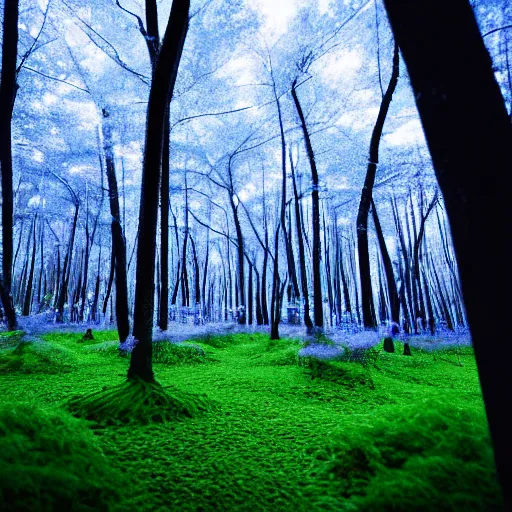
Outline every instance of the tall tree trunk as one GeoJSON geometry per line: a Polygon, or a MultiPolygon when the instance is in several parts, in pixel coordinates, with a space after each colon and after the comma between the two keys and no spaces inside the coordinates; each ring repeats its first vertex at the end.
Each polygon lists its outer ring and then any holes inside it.
{"type": "Polygon", "coordinates": [[[249,264],[248,287],[247,307],[248,311],[248,324],[251,325],[253,324],[253,267],[251,263],[249,264]]]}
{"type": "Polygon", "coordinates": [[[512,222],[512,214],[508,187],[504,186],[504,170],[510,167],[510,143],[512,139],[512,126],[493,72],[492,63],[484,44],[468,0],[453,0],[449,3],[439,0],[418,0],[413,3],[396,0],[384,0],[390,21],[408,70],[418,109],[449,219],[467,313],[491,435],[494,445],[496,463],[507,510],[512,509],[512,437],[512,419],[503,405],[509,397],[511,385],[510,362],[512,355],[512,346],[506,343],[500,345],[498,358],[495,346],[488,341],[503,337],[503,325],[510,314],[508,301],[503,300],[503,291],[512,287],[507,234],[512,222]]]}
{"type": "Polygon", "coordinates": [[[310,315],[310,308],[308,284],[303,234],[303,224],[301,220],[302,216],[296,182],[295,173],[291,152],[290,153],[290,161],[294,200],[297,238],[299,253],[299,267],[301,284],[302,296],[304,300],[304,321],[308,334],[312,333],[313,325],[310,315]]]}
{"type": "Polygon", "coordinates": [[[37,301],[40,306],[42,298],[41,296],[42,288],[42,284],[44,272],[44,226],[43,217],[41,218],[40,237],[40,268],[38,281],[37,294],[37,301]]]}
{"type": "Polygon", "coordinates": [[[368,215],[371,203],[379,156],[379,145],[385,121],[398,80],[399,74],[399,55],[398,46],[395,42],[393,61],[393,65],[391,77],[385,94],[382,99],[376,123],[373,130],[370,145],[368,166],[359,206],[357,218],[357,231],[359,266],[359,271],[361,287],[361,297],[364,327],[369,328],[376,328],[376,319],[373,300],[368,242],[368,215]]]}
{"type": "Polygon", "coordinates": [[[255,294],[256,320],[257,325],[263,325],[264,323],[261,306],[261,290],[260,275],[256,265],[256,261],[254,258],[253,265],[254,271],[256,275],[256,290],[255,294]]]}
{"type": "Polygon", "coordinates": [[[137,342],[132,352],[128,374],[128,379],[139,378],[147,382],[155,382],[152,366],[152,334],[154,310],[154,279],[158,206],[158,195],[165,115],[166,110],[172,96],[188,26],[189,0],[174,0],[172,5],[167,27],[154,70],[149,97],[142,178],[139,223],[140,230],[137,257],[134,319],[133,334],[137,342]]]}
{"type": "Polygon", "coordinates": [[[160,250],[161,256],[160,260],[161,276],[161,288],[159,300],[159,312],[158,325],[162,331],[167,331],[169,314],[168,310],[169,292],[169,181],[170,143],[169,108],[167,108],[164,123],[164,134],[162,160],[162,175],[160,187],[161,237],[160,250]]]}
{"type": "Polygon", "coordinates": [[[19,11],[18,0],[5,0],[3,12],[2,63],[0,79],[0,157],[2,196],[2,273],[0,281],[0,297],[6,314],[9,330],[16,330],[16,316],[11,293],[12,281],[13,241],[13,185],[12,180],[13,176],[12,157],[12,117],[16,95],[18,87],[17,80],[18,20],[19,11]]]}
{"type": "Polygon", "coordinates": [[[398,294],[391,261],[384,237],[380,222],[373,199],[371,201],[373,218],[383,264],[387,285],[388,295],[391,311],[391,320],[394,322],[399,323],[400,302],[398,294]]]}
{"type": "Polygon", "coordinates": [[[329,307],[329,320],[332,326],[332,323],[334,308],[332,285],[331,275],[330,254],[330,248],[328,242],[328,234],[325,221],[325,211],[322,215],[323,223],[323,228],[325,260],[325,273],[326,277],[327,291],[329,307]]]}
{"type": "Polygon", "coordinates": [[[128,292],[126,262],[126,243],[121,224],[121,219],[118,188],[114,160],[113,146],[109,112],[105,109],[102,110],[103,120],[102,126],[104,145],[105,163],[109,192],[109,201],[112,220],[111,227],[113,253],[115,258],[116,310],[117,325],[120,342],[124,342],[128,336],[130,331],[129,319],[128,292]]]}
{"type": "Polygon", "coordinates": [[[32,241],[33,245],[32,252],[29,275],[25,295],[23,310],[23,316],[29,316],[30,314],[32,299],[32,295],[34,276],[35,265],[36,249],[36,227],[37,213],[34,218],[33,222],[32,235],[33,233],[32,241]]]}
{"type": "Polygon", "coordinates": [[[269,241],[268,238],[268,229],[266,216],[266,212],[264,212],[265,246],[268,249],[264,251],[263,263],[262,266],[261,293],[262,316],[264,325],[269,325],[269,320],[267,298],[267,270],[269,241]]]}
{"type": "MultiPolygon", "coordinates": [[[[107,287],[103,304],[102,311],[102,315],[106,315],[109,300],[111,293],[115,272],[115,258],[113,244],[113,239],[112,242],[111,257],[109,277],[107,284],[107,287]]],[[[98,263],[98,277],[100,274],[100,257],[98,263]]]]}
{"type": "Polygon", "coordinates": [[[319,184],[319,179],[312,145],[304,114],[296,91],[296,78],[292,84],[292,95],[297,113],[300,119],[305,144],[312,175],[312,216],[313,238],[312,263],[313,283],[314,319],[314,326],[323,329],[324,324],[321,278],[321,249],[320,226],[319,184]]]}
{"type": "Polygon", "coordinates": [[[352,310],[350,296],[345,269],[343,261],[343,242],[341,239],[339,242],[339,269],[343,288],[343,292],[345,308],[345,312],[349,314],[351,323],[353,320],[352,310]]]}
{"type": "Polygon", "coordinates": [[[171,304],[175,307],[177,300],[177,296],[180,282],[181,270],[180,250],[179,247],[179,238],[177,224],[176,216],[172,212],[174,224],[174,229],[176,242],[177,252],[177,266],[176,279],[171,299],[171,304]]]}
{"type": "Polygon", "coordinates": [[[66,303],[68,295],[68,290],[70,270],[72,261],[72,257],[76,230],[79,210],[79,204],[78,201],[75,205],[75,211],[73,219],[69,243],[64,263],[62,277],[62,282],[59,295],[57,309],[58,307],[57,320],[59,322],[63,322],[64,318],[64,307],[66,303]]]}
{"type": "Polygon", "coordinates": [[[246,324],[246,314],[245,309],[246,305],[245,294],[245,277],[244,254],[244,240],[238,212],[238,205],[235,205],[233,198],[234,194],[234,190],[233,189],[229,196],[229,201],[232,211],[237,239],[237,261],[239,294],[237,294],[238,299],[237,302],[237,307],[242,306],[243,312],[239,322],[242,324],[246,324]]]}
{"type": "MultiPolygon", "coordinates": [[[[195,243],[194,238],[190,236],[194,266],[194,304],[200,304],[201,302],[200,275],[198,257],[195,243]]],[[[204,301],[204,296],[203,299],[204,301]]]]}

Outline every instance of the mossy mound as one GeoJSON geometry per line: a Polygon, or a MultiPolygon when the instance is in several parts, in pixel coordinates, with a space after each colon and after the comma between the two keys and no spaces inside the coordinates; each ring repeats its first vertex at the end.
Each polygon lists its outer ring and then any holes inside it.
{"type": "Polygon", "coordinates": [[[245,343],[247,343],[247,337],[249,336],[249,340],[256,342],[263,341],[268,339],[268,334],[264,333],[253,333],[249,335],[247,333],[228,333],[223,335],[209,334],[202,336],[192,337],[190,340],[196,342],[216,348],[226,348],[230,346],[245,343]]]}
{"type": "Polygon", "coordinates": [[[106,341],[101,343],[91,344],[84,346],[84,351],[91,353],[98,353],[108,355],[124,357],[129,357],[131,353],[119,349],[120,344],[118,339],[114,341],[106,341]]]}
{"type": "Polygon", "coordinates": [[[160,423],[179,420],[196,416],[196,415],[216,408],[216,404],[204,395],[190,393],[179,390],[173,386],[164,387],[157,383],[148,383],[139,379],[134,379],[109,389],[104,389],[91,395],[74,397],[67,402],[67,407],[73,415],[92,421],[100,426],[119,425],[131,423],[138,424],[160,423]]]}
{"type": "Polygon", "coordinates": [[[51,511],[58,510],[81,511],[111,510],[120,499],[124,480],[121,474],[110,468],[109,463],[102,451],[98,448],[94,436],[88,429],[86,424],[61,411],[47,410],[32,405],[17,405],[3,405],[0,409],[0,501],[3,511],[51,511]]]}
{"type": "Polygon", "coordinates": [[[65,349],[37,339],[25,337],[13,348],[5,349],[0,349],[0,374],[18,373],[31,374],[50,374],[69,373],[75,368],[77,363],[75,357],[72,353],[65,349]]]}
{"type": "Polygon", "coordinates": [[[203,349],[197,345],[182,343],[173,343],[166,341],[153,342],[153,362],[171,365],[192,364],[200,364],[208,361],[207,355],[203,349]]]}
{"type": "Polygon", "coordinates": [[[25,332],[20,330],[14,331],[8,331],[0,332],[0,348],[8,348],[16,346],[21,340],[25,334],[25,332]]]}
{"type": "Polygon", "coordinates": [[[299,365],[306,369],[312,379],[320,379],[338,384],[350,389],[355,389],[362,386],[371,389],[375,388],[374,381],[369,370],[365,367],[361,365],[357,365],[344,361],[326,361],[311,357],[298,357],[299,365]]]}
{"type": "Polygon", "coordinates": [[[84,332],[55,332],[42,335],[41,338],[46,341],[64,345],[70,344],[91,345],[117,341],[119,344],[119,336],[117,330],[93,330],[92,333],[94,339],[84,340],[84,332]]]}
{"type": "Polygon", "coordinates": [[[285,338],[277,340],[270,340],[267,335],[266,339],[265,348],[262,352],[260,344],[251,351],[253,354],[251,358],[259,366],[296,366],[298,362],[298,352],[301,346],[298,340],[285,338]]]}
{"type": "Polygon", "coordinates": [[[393,510],[399,512],[414,511],[451,511],[456,510],[489,511],[502,510],[503,505],[495,473],[493,455],[486,421],[482,409],[458,407],[455,403],[447,404],[433,399],[419,404],[389,409],[386,413],[372,419],[372,425],[361,425],[337,430],[327,445],[314,452],[315,460],[312,474],[318,486],[320,482],[330,499],[352,506],[351,510],[366,512],[393,510]]]}

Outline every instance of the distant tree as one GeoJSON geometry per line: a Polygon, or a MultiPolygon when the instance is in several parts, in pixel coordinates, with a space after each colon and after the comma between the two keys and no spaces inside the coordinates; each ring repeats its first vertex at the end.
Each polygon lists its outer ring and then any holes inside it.
{"type": "Polygon", "coordinates": [[[359,269],[361,288],[361,301],[363,316],[363,323],[366,328],[375,328],[377,324],[373,299],[373,295],[371,282],[370,261],[368,245],[368,219],[379,158],[379,146],[384,124],[398,80],[399,72],[399,57],[398,46],[395,42],[393,58],[392,74],[386,91],[382,99],[377,119],[372,133],[367,170],[360,201],[357,218],[357,242],[359,262],[359,269]]]}

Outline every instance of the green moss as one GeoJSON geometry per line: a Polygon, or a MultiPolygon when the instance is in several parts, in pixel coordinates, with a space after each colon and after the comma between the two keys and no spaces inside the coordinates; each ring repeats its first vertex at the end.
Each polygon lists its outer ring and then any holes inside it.
{"type": "Polygon", "coordinates": [[[118,339],[114,341],[108,341],[87,345],[84,346],[84,353],[95,353],[109,355],[114,355],[120,357],[127,358],[130,354],[125,351],[120,351],[119,346],[120,344],[118,339]]]}
{"type": "Polygon", "coordinates": [[[463,510],[485,511],[498,510],[502,507],[499,489],[494,471],[492,450],[482,408],[462,408],[455,403],[435,400],[429,400],[423,403],[393,408],[372,418],[371,425],[363,424],[356,428],[345,428],[335,431],[326,444],[314,452],[315,461],[312,473],[315,479],[323,482],[324,492],[334,498],[338,496],[340,504],[346,500],[355,506],[354,510],[367,511],[394,510],[398,511],[463,510]]]}
{"type": "Polygon", "coordinates": [[[77,360],[71,352],[63,348],[51,344],[36,340],[27,340],[23,339],[14,348],[4,349],[0,349],[0,374],[21,373],[25,373],[29,374],[36,373],[48,374],[65,373],[71,372],[77,366],[77,360]]]}
{"type": "Polygon", "coordinates": [[[48,410],[29,404],[5,404],[0,407],[0,499],[3,511],[50,510],[90,511],[99,510],[111,510],[120,499],[124,480],[119,472],[110,469],[108,462],[86,424],[61,411],[48,410]]]}
{"type": "Polygon", "coordinates": [[[0,348],[9,348],[17,345],[21,339],[25,336],[25,332],[20,330],[15,331],[8,331],[0,332],[0,348]]]}
{"type": "Polygon", "coordinates": [[[202,396],[181,391],[174,387],[163,388],[159,383],[148,383],[138,379],[134,379],[109,389],[104,389],[86,396],[77,396],[68,401],[67,407],[73,415],[92,421],[100,425],[111,425],[131,423],[138,424],[147,424],[153,422],[162,422],[178,420],[214,409],[214,403],[207,399],[206,395],[202,396]]]}
{"type": "Polygon", "coordinates": [[[81,340],[85,333],[85,328],[82,332],[77,333],[61,332],[48,333],[41,336],[43,340],[57,344],[68,345],[78,343],[82,345],[88,345],[104,343],[104,342],[119,341],[119,336],[117,330],[104,330],[92,331],[94,338],[93,340],[83,341],[81,340]]]}
{"type": "Polygon", "coordinates": [[[199,364],[207,362],[208,358],[206,352],[200,346],[191,344],[181,343],[171,343],[164,341],[160,341],[153,344],[153,362],[171,365],[190,364],[199,364]]]}
{"type": "MultiPolygon", "coordinates": [[[[51,344],[71,351],[78,362],[73,373],[0,375],[0,402],[28,401],[39,404],[66,404],[78,395],[84,407],[76,412],[85,417],[94,413],[100,421],[93,425],[96,442],[107,458],[107,464],[134,477],[126,488],[133,493],[120,497],[117,510],[194,511],[241,510],[304,511],[353,511],[372,506],[371,496],[386,495],[397,489],[406,496],[417,492],[418,501],[443,485],[427,476],[435,471],[426,465],[435,452],[413,452],[409,440],[398,450],[393,439],[386,437],[376,445],[368,444],[366,434],[361,440],[361,449],[372,445],[381,461],[387,443],[398,453],[396,461],[375,466],[375,474],[386,477],[365,479],[364,459],[359,459],[359,475],[364,481],[360,494],[342,495],[334,474],[326,471],[317,454],[326,452],[335,431],[339,437],[348,437],[377,424],[379,418],[406,419],[411,414],[405,404],[435,411],[444,404],[432,403],[431,398],[440,395],[448,408],[482,411],[482,400],[474,357],[466,356],[462,368],[425,353],[406,357],[399,354],[380,354],[376,367],[344,362],[339,363],[344,372],[313,378],[309,369],[293,364],[278,364],[300,349],[300,343],[284,339],[273,342],[264,334],[228,334],[218,348],[192,340],[208,355],[214,355],[216,364],[155,364],[156,377],[166,394],[186,402],[183,396],[206,396],[221,406],[207,413],[200,409],[190,415],[175,415],[176,409],[169,407],[169,422],[150,417],[161,405],[144,404],[143,392],[129,389],[126,383],[128,358],[106,357],[99,347],[110,338],[113,354],[117,354],[117,332],[98,344],[87,346],[65,335],[51,344]],[[404,476],[416,459],[426,460],[424,469],[411,469],[411,479],[404,476]],[[374,384],[357,382],[359,372],[368,372],[374,384]],[[412,484],[404,489],[399,478],[412,484]],[[125,415],[126,424],[116,414],[125,415]]],[[[462,504],[457,510],[473,510],[470,499],[477,500],[481,489],[475,485],[473,495],[457,480],[453,480],[466,500],[457,502],[454,490],[448,502],[462,504]]],[[[472,436],[461,445],[469,450],[466,456],[481,459],[484,448],[472,436]]],[[[432,429],[442,428],[439,423],[418,422],[418,429],[424,424],[424,434],[415,438],[428,449],[428,435],[432,429]]],[[[485,417],[480,411],[474,420],[476,427],[486,429],[485,417]]],[[[483,482],[493,478],[487,466],[479,464],[483,482]]],[[[380,510],[390,510],[384,502],[380,510]]],[[[157,401],[158,391],[150,400],[157,401]]]]}
{"type": "Polygon", "coordinates": [[[299,365],[306,368],[308,375],[313,379],[320,379],[338,384],[347,388],[354,389],[364,385],[370,389],[375,389],[375,384],[370,371],[362,365],[355,365],[345,361],[325,361],[312,357],[299,357],[299,365]]]}

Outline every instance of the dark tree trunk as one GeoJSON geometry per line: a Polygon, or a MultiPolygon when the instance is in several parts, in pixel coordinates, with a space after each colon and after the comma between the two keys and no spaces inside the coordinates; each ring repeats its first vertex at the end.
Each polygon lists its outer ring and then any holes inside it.
{"type": "Polygon", "coordinates": [[[195,242],[192,236],[190,236],[193,257],[194,267],[194,288],[195,304],[200,304],[201,302],[200,274],[199,267],[198,259],[195,242]]]}
{"type": "Polygon", "coordinates": [[[398,80],[399,74],[399,55],[398,46],[395,42],[392,74],[385,94],[382,99],[376,123],[373,130],[370,145],[368,166],[361,196],[357,218],[357,232],[360,280],[361,286],[361,297],[364,327],[369,328],[376,328],[376,319],[372,291],[368,239],[368,217],[379,158],[379,145],[385,121],[398,80]]]}
{"type": "MultiPolygon", "coordinates": [[[[206,249],[205,260],[203,269],[202,290],[202,296],[205,297],[207,281],[208,273],[209,257],[210,231],[208,228],[206,239],[206,249]]],[[[205,303],[203,306],[203,317],[207,316],[206,305],[205,303]]],[[[209,215],[209,219],[211,222],[211,215],[209,215]]],[[[211,209],[210,212],[211,214],[211,209]]]]}
{"type": "MultiPolygon", "coordinates": [[[[109,277],[103,305],[102,310],[103,315],[106,315],[107,307],[108,307],[108,303],[111,293],[115,272],[115,261],[114,248],[112,247],[111,253],[111,257],[109,277]]],[[[98,261],[98,277],[100,274],[100,258],[98,261]]],[[[113,245],[113,240],[112,243],[113,245]]]]}
{"type": "Polygon", "coordinates": [[[75,205],[75,209],[69,243],[64,263],[62,275],[62,282],[58,300],[57,309],[58,307],[57,319],[59,322],[63,322],[64,312],[64,306],[67,300],[70,270],[72,261],[72,257],[77,223],[79,210],[79,205],[78,201],[75,205]]]}
{"type": "Polygon", "coordinates": [[[173,215],[174,227],[176,243],[177,251],[177,266],[176,279],[171,299],[171,304],[175,307],[177,300],[177,296],[180,282],[181,270],[181,266],[179,246],[179,238],[176,218],[174,214],[173,215]]]}
{"type": "Polygon", "coordinates": [[[305,253],[302,224],[301,220],[302,216],[301,211],[295,176],[295,172],[291,152],[290,155],[290,161],[292,181],[294,196],[295,215],[296,223],[297,240],[299,252],[299,265],[301,284],[302,296],[304,300],[304,321],[308,333],[312,333],[313,325],[310,315],[310,308],[306,262],[305,253]]]}
{"type": "Polygon", "coordinates": [[[245,294],[245,277],[244,254],[244,240],[238,213],[238,205],[235,205],[233,198],[234,189],[230,194],[229,199],[234,221],[237,239],[237,252],[238,286],[239,292],[237,295],[237,307],[242,305],[243,311],[240,320],[240,324],[246,324],[246,318],[245,309],[246,305],[245,294]]]}
{"type": "MultiPolygon", "coordinates": [[[[269,320],[267,300],[267,272],[268,254],[268,250],[266,250],[264,252],[262,271],[261,288],[261,296],[262,316],[264,325],[269,325],[269,320]]],[[[268,249],[268,231],[266,219],[266,213],[264,213],[265,217],[264,223],[265,227],[265,247],[268,249]]]]}
{"type": "Polygon", "coordinates": [[[109,201],[112,220],[111,227],[113,252],[115,260],[116,308],[116,315],[119,338],[121,343],[125,341],[130,332],[129,319],[128,292],[126,262],[126,244],[121,223],[118,188],[114,162],[113,146],[109,115],[106,109],[102,109],[103,119],[102,128],[103,132],[106,169],[109,191],[109,201]]]}
{"type": "Polygon", "coordinates": [[[33,245],[32,252],[29,275],[25,295],[23,310],[23,316],[29,316],[30,314],[32,299],[32,295],[34,276],[35,267],[36,247],[36,227],[37,213],[34,218],[32,232],[32,241],[33,245]]]}
{"type": "Polygon", "coordinates": [[[263,325],[264,323],[261,306],[261,301],[260,276],[256,265],[256,261],[253,261],[253,266],[256,276],[256,293],[255,297],[256,307],[256,321],[257,325],[263,325]]]}
{"type": "Polygon", "coordinates": [[[167,108],[164,124],[164,134],[162,160],[162,175],[160,187],[161,210],[161,239],[160,250],[161,256],[160,260],[161,276],[161,289],[159,299],[159,314],[158,325],[162,331],[166,331],[168,326],[169,310],[168,312],[169,290],[169,192],[169,185],[170,137],[169,114],[169,108],[167,108]]]}
{"type": "Polygon", "coordinates": [[[484,44],[468,0],[453,0],[449,3],[438,0],[418,0],[413,3],[396,0],[384,0],[391,24],[406,64],[439,184],[444,197],[455,249],[465,303],[491,435],[495,449],[495,459],[507,510],[512,508],[511,472],[512,468],[512,419],[503,405],[509,396],[511,386],[510,365],[512,346],[506,343],[501,344],[498,358],[494,346],[488,341],[503,337],[503,323],[510,315],[508,302],[502,297],[512,286],[507,235],[512,219],[508,186],[504,186],[504,170],[510,168],[510,143],[512,139],[512,126],[493,72],[492,63],[484,44]]]}
{"type": "Polygon", "coordinates": [[[352,310],[350,296],[345,269],[343,261],[343,242],[341,239],[339,242],[339,268],[343,289],[344,302],[345,306],[345,311],[349,314],[351,323],[353,320],[352,310]]]}
{"type": "Polygon", "coordinates": [[[248,298],[247,302],[248,324],[251,325],[253,324],[253,268],[252,264],[249,264],[248,287],[248,298]]]}
{"type": "Polygon", "coordinates": [[[12,280],[13,245],[13,187],[12,180],[13,176],[12,159],[12,117],[16,95],[18,87],[17,80],[18,18],[19,13],[18,0],[5,0],[3,12],[2,62],[0,79],[0,157],[2,196],[2,273],[0,281],[0,296],[7,319],[9,330],[16,330],[16,316],[11,294],[12,280]]]}
{"type": "Polygon", "coordinates": [[[296,80],[294,80],[291,91],[297,113],[300,119],[302,129],[312,176],[312,216],[313,238],[312,263],[313,283],[314,319],[314,325],[323,330],[324,323],[321,278],[321,249],[320,226],[319,184],[319,179],[314,154],[310,137],[306,122],[296,90],[296,80]]]}
{"type": "Polygon", "coordinates": [[[154,310],[154,279],[158,206],[158,198],[165,114],[172,96],[188,26],[189,0],[174,0],[171,10],[167,27],[154,70],[148,104],[139,219],[139,240],[137,251],[136,283],[133,334],[137,342],[132,352],[128,374],[128,379],[139,378],[147,382],[155,382],[152,366],[152,334],[154,310]]]}
{"type": "Polygon", "coordinates": [[[44,225],[43,218],[41,218],[40,239],[40,268],[38,281],[37,294],[37,301],[40,306],[42,298],[41,294],[43,286],[42,285],[44,273],[44,225]]]}
{"type": "Polygon", "coordinates": [[[391,318],[393,322],[399,323],[400,302],[398,294],[391,261],[384,238],[383,232],[380,224],[375,205],[372,198],[371,202],[373,218],[376,231],[386,279],[391,312],[391,318]]]}

